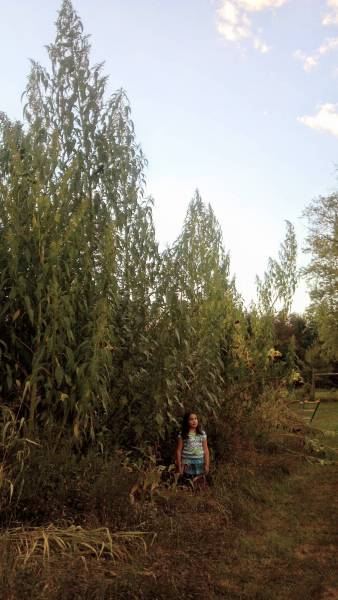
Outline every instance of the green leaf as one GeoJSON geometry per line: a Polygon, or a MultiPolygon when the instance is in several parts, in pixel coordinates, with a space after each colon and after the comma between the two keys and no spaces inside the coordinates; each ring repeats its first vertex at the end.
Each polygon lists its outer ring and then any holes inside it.
{"type": "Polygon", "coordinates": [[[58,387],[60,387],[62,383],[64,375],[64,374],[63,370],[60,365],[57,365],[56,369],[55,370],[55,377],[58,387]]]}
{"type": "Polygon", "coordinates": [[[163,427],[162,426],[164,422],[164,419],[162,413],[157,413],[155,417],[155,420],[159,427],[163,427]]]}
{"type": "Polygon", "coordinates": [[[34,323],[34,313],[31,304],[30,298],[26,295],[24,296],[24,300],[26,308],[30,321],[33,326],[34,323]]]}

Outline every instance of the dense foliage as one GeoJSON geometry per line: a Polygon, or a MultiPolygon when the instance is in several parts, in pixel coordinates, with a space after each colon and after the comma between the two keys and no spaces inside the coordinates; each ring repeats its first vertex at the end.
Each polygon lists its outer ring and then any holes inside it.
{"type": "Polygon", "coordinates": [[[328,359],[338,362],[338,195],[334,193],[327,197],[320,197],[312,202],[305,211],[308,222],[307,252],[311,253],[311,258],[306,273],[311,285],[310,295],[312,303],[310,309],[310,313],[317,327],[322,348],[328,359]]]}
{"type": "Polygon", "coordinates": [[[145,439],[153,442],[168,435],[186,406],[194,405],[205,415],[223,414],[233,419],[240,409],[253,407],[265,384],[285,380],[293,366],[292,354],[275,365],[275,321],[277,310],[286,321],[296,283],[296,242],[292,225],[287,223],[287,234],[278,260],[270,260],[263,280],[258,280],[258,302],[247,311],[229,274],[229,257],[224,250],[221,230],[211,207],[204,204],[198,192],[190,203],[182,232],[172,247],[160,253],[156,242],[152,213],[152,201],[144,197],[145,157],[136,141],[128,101],[123,90],[106,99],[106,77],[102,75],[102,65],[90,66],[88,36],[83,34],[82,25],[69,0],[64,1],[58,17],[56,41],[47,47],[50,63],[49,71],[33,61],[25,95],[24,122],[11,123],[2,113],[0,124],[0,393],[3,424],[9,416],[32,434],[54,427],[60,440],[70,430],[77,444],[95,442],[102,448],[108,443],[131,445],[145,439]]]}

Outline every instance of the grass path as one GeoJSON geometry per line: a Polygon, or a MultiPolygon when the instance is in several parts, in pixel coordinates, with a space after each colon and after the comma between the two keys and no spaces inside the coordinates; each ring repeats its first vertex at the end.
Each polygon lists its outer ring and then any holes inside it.
{"type": "Polygon", "coordinates": [[[240,532],[234,547],[238,561],[220,562],[218,589],[214,590],[214,597],[251,600],[338,600],[338,465],[306,465],[281,483],[273,485],[271,489],[270,502],[266,499],[267,505],[258,509],[256,522],[249,531],[240,532]]]}
{"type": "Polygon", "coordinates": [[[140,565],[138,577],[129,576],[129,586],[117,581],[116,597],[128,599],[140,598],[148,600],[214,600],[222,598],[228,600],[338,600],[338,464],[324,465],[303,462],[287,453],[257,453],[252,463],[252,453],[248,452],[248,463],[233,471],[242,473],[240,481],[232,480],[230,471],[219,474],[215,488],[195,496],[179,495],[167,499],[161,506],[161,527],[157,524],[158,532],[156,541],[148,555],[146,564],[140,565]],[[228,478],[224,486],[219,482],[228,478]]]}
{"type": "Polygon", "coordinates": [[[249,440],[243,443],[234,457],[218,467],[213,488],[196,494],[175,489],[159,490],[152,500],[134,504],[132,509],[141,529],[148,532],[147,551],[131,552],[130,560],[113,562],[104,557],[84,559],[77,553],[66,558],[58,555],[48,561],[37,560],[24,563],[11,554],[8,560],[0,554],[0,600],[120,600],[338,600],[338,464],[322,464],[305,461],[304,435],[279,433],[277,437],[271,437],[257,450],[249,440]]]}

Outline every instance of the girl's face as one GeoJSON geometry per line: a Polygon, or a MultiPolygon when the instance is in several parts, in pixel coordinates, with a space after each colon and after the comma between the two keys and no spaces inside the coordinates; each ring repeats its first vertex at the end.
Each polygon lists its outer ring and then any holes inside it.
{"type": "Polygon", "coordinates": [[[193,413],[191,415],[190,413],[188,424],[189,422],[189,428],[192,429],[196,429],[198,425],[198,422],[197,415],[193,413]]]}

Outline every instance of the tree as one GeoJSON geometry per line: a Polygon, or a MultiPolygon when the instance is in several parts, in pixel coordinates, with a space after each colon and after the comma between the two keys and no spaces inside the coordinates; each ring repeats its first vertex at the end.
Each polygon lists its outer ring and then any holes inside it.
{"type": "Polygon", "coordinates": [[[322,343],[324,351],[330,359],[338,360],[338,194],[334,193],[326,197],[320,197],[311,202],[304,212],[304,216],[308,219],[308,234],[306,241],[305,251],[311,254],[309,265],[304,269],[304,273],[310,285],[311,311],[318,327],[319,338],[322,343]]]}
{"type": "Polygon", "coordinates": [[[297,283],[298,274],[297,269],[297,245],[294,227],[290,222],[286,220],[286,233],[284,242],[280,246],[278,260],[270,257],[268,261],[268,266],[263,278],[256,277],[257,289],[257,303],[252,305],[249,315],[250,319],[250,334],[248,338],[248,344],[255,369],[255,379],[257,383],[257,390],[261,391],[264,386],[269,379],[280,381],[283,374],[281,368],[277,369],[270,357],[270,351],[274,349],[276,341],[276,334],[275,323],[277,315],[285,322],[287,321],[297,283]]]}
{"type": "Polygon", "coordinates": [[[269,313],[274,314],[279,301],[280,305],[279,308],[286,316],[290,310],[297,283],[298,276],[297,271],[297,245],[295,233],[293,225],[288,221],[286,221],[286,233],[284,242],[281,244],[279,252],[279,260],[269,258],[267,271],[265,271],[263,281],[257,276],[256,280],[257,284],[258,307],[261,312],[267,314],[269,313]]]}

